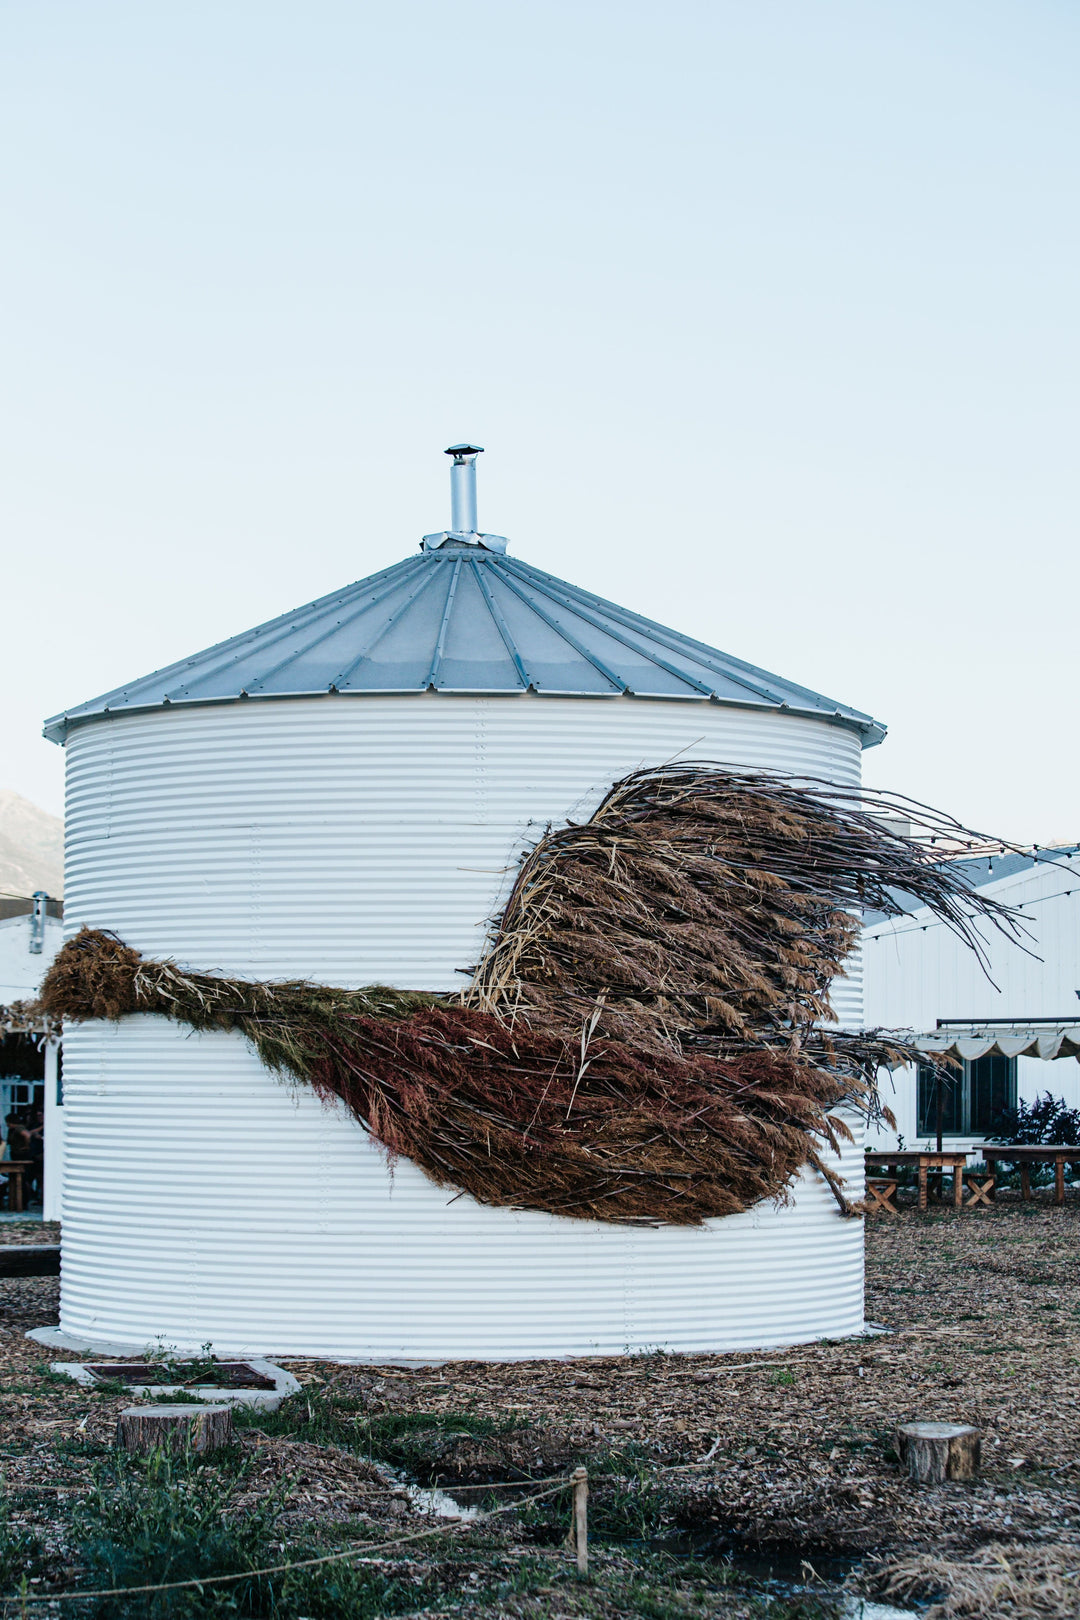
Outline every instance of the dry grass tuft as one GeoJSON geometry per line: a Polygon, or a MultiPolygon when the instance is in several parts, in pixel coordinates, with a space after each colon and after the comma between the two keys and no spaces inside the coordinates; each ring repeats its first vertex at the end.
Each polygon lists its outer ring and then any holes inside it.
{"type": "Polygon", "coordinates": [[[917,1603],[927,1620],[960,1620],[960,1616],[981,1620],[1074,1620],[1080,1612],[1080,1545],[1035,1546],[1025,1543],[995,1541],[965,1556],[950,1557],[920,1554],[885,1565],[876,1574],[875,1585],[882,1596],[905,1603],[917,1603]]]}

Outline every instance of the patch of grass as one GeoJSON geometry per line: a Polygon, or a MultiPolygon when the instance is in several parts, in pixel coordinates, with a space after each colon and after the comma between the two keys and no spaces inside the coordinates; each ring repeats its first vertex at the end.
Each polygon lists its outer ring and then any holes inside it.
{"type": "Polygon", "coordinates": [[[359,1429],[365,1410],[361,1401],[312,1390],[301,1390],[285,1399],[275,1411],[245,1407],[234,1408],[234,1425],[238,1428],[256,1428],[268,1435],[302,1439],[315,1444],[338,1445],[348,1448],[354,1447],[360,1438],[359,1429]]]}
{"type": "Polygon", "coordinates": [[[59,1458],[95,1459],[111,1454],[111,1448],[101,1441],[90,1438],[81,1433],[60,1435],[52,1440],[52,1448],[59,1458]]]}
{"type": "Polygon", "coordinates": [[[49,1364],[42,1362],[35,1362],[31,1369],[36,1377],[47,1384],[55,1386],[60,1385],[71,1387],[78,1387],[75,1383],[67,1374],[57,1371],[49,1364]]]}
{"type": "Polygon", "coordinates": [[[479,1440],[498,1438],[528,1427],[528,1421],[518,1416],[496,1419],[467,1410],[453,1411],[369,1414],[360,1401],[344,1396],[303,1390],[289,1397],[275,1412],[242,1409],[233,1414],[236,1427],[253,1427],[271,1435],[284,1435],[318,1444],[336,1445],[409,1472],[422,1483],[432,1483],[439,1477],[439,1466],[462,1439],[479,1440]]]}
{"type": "Polygon", "coordinates": [[[621,1604],[625,1604],[631,1614],[646,1620],[686,1620],[699,1606],[680,1593],[667,1594],[655,1585],[631,1581],[621,1586],[619,1594],[621,1604]]]}
{"type": "Polygon", "coordinates": [[[889,1461],[897,1461],[898,1457],[895,1448],[895,1435],[892,1429],[876,1429],[869,1432],[851,1432],[841,1437],[839,1443],[853,1455],[868,1456],[883,1458],[889,1461]]]}
{"type": "Polygon", "coordinates": [[[386,1414],[360,1420],[358,1427],[371,1459],[386,1461],[409,1472],[424,1482],[433,1481],[439,1477],[439,1465],[455,1448],[459,1441],[493,1439],[513,1433],[529,1426],[527,1420],[517,1417],[496,1420],[466,1410],[457,1412],[386,1414]]]}
{"type": "Polygon", "coordinates": [[[0,1594],[17,1591],[22,1582],[41,1575],[43,1567],[43,1547],[38,1537],[26,1529],[11,1525],[9,1505],[6,1500],[0,1500],[0,1594]]]}
{"type": "Polygon", "coordinates": [[[280,1505],[275,1497],[243,1511],[236,1501],[245,1482],[245,1468],[222,1471],[215,1461],[158,1452],[144,1460],[115,1455],[96,1469],[94,1491],[73,1510],[70,1536],[84,1573],[79,1585],[89,1590],[204,1579],[213,1575],[236,1574],[245,1578],[225,1585],[123,1597],[89,1599],[80,1609],[100,1620],[208,1620],[212,1617],[245,1617],[249,1620],[289,1620],[302,1615],[314,1620],[369,1620],[420,1607],[436,1590],[434,1582],[389,1574],[373,1566],[340,1562],[309,1570],[287,1570],[273,1576],[255,1574],[258,1569],[320,1555],[319,1545],[309,1542],[283,1547],[277,1527],[280,1505]]]}
{"type": "MultiPolygon", "coordinates": [[[[637,1546],[648,1545],[674,1533],[676,1525],[678,1498],[636,1446],[589,1457],[589,1541],[637,1546]]],[[[571,1495],[569,1490],[532,1507],[523,1507],[519,1521],[529,1535],[542,1544],[555,1545],[566,1536],[570,1523],[571,1495]]]]}
{"type": "MultiPolygon", "coordinates": [[[[0,1385],[0,1396],[41,1395],[40,1383],[11,1382],[0,1385]]],[[[78,1386],[64,1378],[63,1383],[74,1393],[78,1386]]]]}

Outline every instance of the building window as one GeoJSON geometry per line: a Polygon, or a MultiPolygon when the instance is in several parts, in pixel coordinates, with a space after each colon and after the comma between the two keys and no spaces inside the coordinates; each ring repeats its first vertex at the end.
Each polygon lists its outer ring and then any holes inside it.
{"type": "MultiPolygon", "coordinates": [[[[941,1129],[944,1136],[986,1136],[993,1131],[1002,1112],[1017,1105],[1016,1060],[994,1055],[988,1055],[981,1058],[964,1062],[963,1069],[953,1069],[940,1083],[941,1129]]],[[[918,1133],[919,1137],[936,1136],[938,1125],[938,1078],[931,1067],[920,1066],[918,1076],[918,1133]]]]}

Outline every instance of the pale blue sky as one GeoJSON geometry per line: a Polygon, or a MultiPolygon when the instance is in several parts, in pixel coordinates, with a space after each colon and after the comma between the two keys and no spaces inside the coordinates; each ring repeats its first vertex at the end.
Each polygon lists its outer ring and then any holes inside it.
{"type": "Polygon", "coordinates": [[[8,0],[0,6],[3,355],[0,508],[4,536],[0,783],[59,810],[63,753],[37,738],[42,717],[412,553],[421,534],[447,522],[445,444],[467,437],[481,443],[480,518],[528,561],[878,716],[891,727],[866,774],[1017,838],[1079,837],[1076,612],[1080,11],[1044,0],[744,0],[470,4],[153,0],[8,0]]]}

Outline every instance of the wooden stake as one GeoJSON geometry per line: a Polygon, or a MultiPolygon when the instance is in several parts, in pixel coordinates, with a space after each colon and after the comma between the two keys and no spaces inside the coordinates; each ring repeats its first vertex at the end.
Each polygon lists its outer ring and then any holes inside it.
{"type": "Polygon", "coordinates": [[[926,1484],[939,1484],[947,1480],[974,1479],[980,1464],[980,1431],[972,1426],[932,1422],[904,1424],[897,1429],[897,1447],[902,1464],[910,1478],[926,1484]]]}
{"type": "Polygon", "coordinates": [[[116,1448],[145,1454],[160,1446],[179,1452],[189,1447],[196,1452],[210,1451],[232,1442],[233,1436],[232,1406],[228,1405],[212,1405],[186,1404],[165,1404],[125,1409],[119,1414],[116,1435],[116,1448]]]}
{"type": "Polygon", "coordinates": [[[570,1478],[574,1488],[573,1505],[573,1519],[578,1579],[588,1579],[588,1525],[587,1521],[588,1475],[587,1468],[578,1466],[573,1472],[570,1478]]]}

